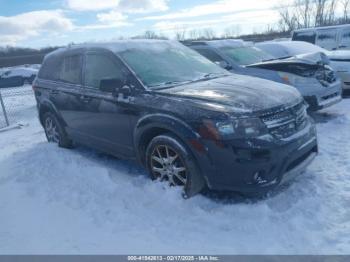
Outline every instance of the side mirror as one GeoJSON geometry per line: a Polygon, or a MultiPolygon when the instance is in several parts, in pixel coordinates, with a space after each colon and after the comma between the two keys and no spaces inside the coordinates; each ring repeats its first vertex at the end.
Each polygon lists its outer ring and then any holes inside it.
{"type": "Polygon", "coordinates": [[[121,96],[121,99],[128,99],[131,94],[131,88],[127,85],[125,85],[116,89],[116,95],[120,98],[121,96]]]}
{"type": "Polygon", "coordinates": [[[124,84],[124,82],[120,79],[102,79],[100,82],[100,87],[99,89],[104,92],[115,93],[117,89],[121,88],[124,84]]]}

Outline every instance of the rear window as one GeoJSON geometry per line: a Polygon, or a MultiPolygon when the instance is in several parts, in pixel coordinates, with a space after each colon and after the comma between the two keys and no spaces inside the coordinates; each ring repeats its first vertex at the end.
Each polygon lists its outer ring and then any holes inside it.
{"type": "Polygon", "coordinates": [[[292,39],[294,41],[301,41],[308,42],[314,44],[315,44],[316,37],[316,33],[313,31],[304,31],[302,32],[294,32],[292,39]]]}
{"type": "Polygon", "coordinates": [[[62,63],[62,59],[63,60],[61,56],[49,56],[49,57],[45,59],[38,74],[39,78],[47,80],[59,80],[60,76],[60,71],[62,63]]]}

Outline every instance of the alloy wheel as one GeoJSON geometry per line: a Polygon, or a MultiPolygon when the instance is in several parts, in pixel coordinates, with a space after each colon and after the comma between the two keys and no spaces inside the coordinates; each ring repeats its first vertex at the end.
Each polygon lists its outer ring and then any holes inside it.
{"type": "Polygon", "coordinates": [[[55,122],[51,117],[47,117],[45,121],[45,129],[47,137],[49,142],[59,143],[60,136],[59,135],[58,128],[55,122]]]}
{"type": "Polygon", "coordinates": [[[155,177],[162,181],[168,181],[170,186],[181,186],[185,187],[187,183],[187,171],[184,162],[181,157],[174,149],[167,145],[157,145],[154,149],[151,155],[151,169],[155,177]]]}

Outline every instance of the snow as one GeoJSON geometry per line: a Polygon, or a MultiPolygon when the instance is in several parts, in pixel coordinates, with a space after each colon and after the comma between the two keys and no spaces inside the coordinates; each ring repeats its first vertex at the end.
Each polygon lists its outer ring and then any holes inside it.
{"type": "Polygon", "coordinates": [[[3,78],[15,77],[14,76],[30,77],[33,75],[37,75],[38,71],[38,69],[29,67],[19,66],[17,67],[13,67],[2,69],[1,68],[0,75],[3,78]]]}
{"type": "Polygon", "coordinates": [[[327,54],[329,52],[328,51],[313,44],[301,41],[281,41],[277,42],[271,41],[267,41],[269,42],[264,42],[255,44],[255,46],[261,49],[277,58],[280,58],[288,56],[294,56],[302,54],[315,53],[323,53],[327,54]]]}
{"type": "Polygon", "coordinates": [[[254,45],[250,42],[245,41],[238,39],[229,39],[225,40],[215,40],[207,41],[205,42],[209,45],[217,48],[228,47],[236,48],[248,46],[250,46],[254,45]]]}
{"type": "MultiPolygon", "coordinates": [[[[127,50],[131,50],[133,49],[157,52],[161,52],[169,48],[174,48],[175,47],[181,50],[181,49],[188,48],[174,40],[168,40],[146,39],[134,39],[130,40],[118,40],[111,42],[96,42],[81,44],[73,45],[70,47],[75,48],[83,47],[92,48],[105,48],[111,50],[112,52],[119,53],[123,52],[127,50]]],[[[63,51],[67,48],[61,48],[52,53],[63,51]]]]}
{"type": "Polygon", "coordinates": [[[208,253],[217,254],[349,254],[350,246],[350,100],[344,100],[339,104],[315,115],[318,126],[320,153],[304,175],[300,177],[289,186],[279,190],[266,199],[258,200],[247,200],[231,195],[199,195],[185,201],[177,189],[167,187],[159,182],[152,182],[145,171],[131,162],[116,159],[81,146],[72,150],[62,149],[46,142],[43,130],[38,121],[34,99],[20,100],[17,116],[25,126],[20,129],[15,129],[0,133],[0,254],[179,254],[208,253]]]}

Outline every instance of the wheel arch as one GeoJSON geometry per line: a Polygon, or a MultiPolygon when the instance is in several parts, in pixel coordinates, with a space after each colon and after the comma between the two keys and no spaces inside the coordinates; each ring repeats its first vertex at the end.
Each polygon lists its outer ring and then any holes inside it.
{"type": "Polygon", "coordinates": [[[153,138],[159,135],[167,133],[171,134],[177,138],[193,153],[193,150],[190,145],[188,141],[199,139],[199,134],[194,131],[190,126],[183,121],[175,117],[163,114],[154,114],[146,116],[140,119],[137,124],[134,131],[134,145],[136,150],[137,156],[138,161],[143,165],[145,165],[146,152],[146,148],[153,138]]]}
{"type": "Polygon", "coordinates": [[[41,124],[43,125],[43,116],[48,112],[52,112],[58,119],[63,126],[66,126],[65,122],[63,120],[58,111],[55,107],[53,103],[47,100],[41,102],[39,108],[39,119],[41,124]]]}

